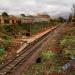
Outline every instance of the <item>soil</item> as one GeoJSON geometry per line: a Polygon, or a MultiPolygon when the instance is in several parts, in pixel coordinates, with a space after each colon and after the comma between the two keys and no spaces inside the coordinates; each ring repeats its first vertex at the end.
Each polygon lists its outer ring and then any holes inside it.
{"type": "MultiPolygon", "coordinates": [[[[75,25],[71,23],[70,24],[65,23],[61,25],[60,27],[55,30],[54,32],[52,32],[50,38],[43,44],[43,49],[42,49],[42,52],[43,50],[51,51],[58,54],[59,56],[56,58],[56,60],[59,60],[59,62],[58,63],[62,61],[61,66],[63,65],[69,61],[68,57],[66,57],[63,55],[60,54],[62,53],[63,49],[62,47],[60,47],[60,41],[62,38],[71,29],[75,28],[75,25]]],[[[57,73],[56,71],[55,72],[54,71],[50,73],[48,73],[47,69],[46,72],[44,71],[44,74],[43,75],[71,75],[69,73],[61,72],[60,73],[57,73]]],[[[27,71],[27,73],[24,73],[24,75],[33,75],[32,71],[33,72],[33,70],[38,72],[37,70],[34,70],[35,68],[33,67],[33,69],[32,69],[32,65],[31,68],[29,68],[29,70],[27,71]],[[29,73],[29,72],[31,72],[29,73]],[[31,74],[32,73],[32,74],[31,74]]],[[[42,65],[46,67],[46,66],[50,66],[51,64],[53,64],[53,67],[55,67],[56,66],[56,63],[54,64],[54,62],[52,63],[50,62],[50,60],[49,61],[46,61],[46,64],[45,65],[42,65]],[[48,65],[47,63],[49,63],[48,65]]],[[[35,75],[38,75],[38,74],[35,74],[35,75]]],[[[33,65],[35,65],[34,63],[33,65]]],[[[38,67],[36,67],[37,69],[38,67]]],[[[46,68],[45,68],[46,69],[46,68]]]]}

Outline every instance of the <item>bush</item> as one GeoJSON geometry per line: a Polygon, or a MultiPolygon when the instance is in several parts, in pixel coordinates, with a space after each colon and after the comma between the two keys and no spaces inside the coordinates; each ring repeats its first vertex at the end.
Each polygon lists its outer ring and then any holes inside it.
{"type": "Polygon", "coordinates": [[[41,57],[44,59],[51,59],[55,58],[56,54],[51,51],[46,51],[41,53],[41,57]]]}
{"type": "Polygon", "coordinates": [[[64,53],[68,55],[69,53],[71,56],[75,56],[75,36],[71,36],[67,35],[65,36],[64,36],[62,40],[61,39],[60,44],[64,51],[64,53]]]}
{"type": "Polygon", "coordinates": [[[2,56],[5,52],[5,48],[1,47],[0,48],[0,56],[2,56]]]}
{"type": "Polygon", "coordinates": [[[65,36],[60,42],[61,47],[65,47],[70,46],[70,45],[75,44],[75,36],[65,36]]]}

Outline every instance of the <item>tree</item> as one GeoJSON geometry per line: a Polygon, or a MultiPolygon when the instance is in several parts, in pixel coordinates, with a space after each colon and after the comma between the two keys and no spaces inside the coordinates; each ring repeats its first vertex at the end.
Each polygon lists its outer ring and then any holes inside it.
{"type": "Polygon", "coordinates": [[[58,18],[60,22],[64,22],[64,18],[62,17],[60,17],[58,18]]]}
{"type": "Polygon", "coordinates": [[[75,15],[75,4],[73,4],[72,10],[74,17],[75,15]]]}
{"type": "MultiPolygon", "coordinates": [[[[71,9],[72,11],[72,16],[73,14],[72,18],[72,22],[75,22],[75,5],[74,3],[71,9]]],[[[71,16],[70,15],[70,17],[71,17],[71,16]]]]}
{"type": "Polygon", "coordinates": [[[7,12],[3,12],[2,15],[4,17],[8,17],[9,16],[7,12]]]}
{"type": "Polygon", "coordinates": [[[23,17],[25,17],[25,14],[19,14],[23,17]]]}
{"type": "Polygon", "coordinates": [[[69,17],[69,22],[71,22],[72,18],[72,14],[70,14],[69,17]]]}

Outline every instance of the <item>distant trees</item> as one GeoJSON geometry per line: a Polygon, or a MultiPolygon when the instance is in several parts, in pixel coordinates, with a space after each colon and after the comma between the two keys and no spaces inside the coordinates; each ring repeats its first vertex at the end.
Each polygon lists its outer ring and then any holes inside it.
{"type": "Polygon", "coordinates": [[[73,4],[72,11],[74,17],[75,15],[75,4],[73,4]]]}
{"type": "Polygon", "coordinates": [[[62,17],[57,18],[61,21],[59,22],[64,22],[64,18],[62,17]]]}
{"type": "Polygon", "coordinates": [[[23,17],[25,17],[25,14],[19,14],[23,17]]]}
{"type": "Polygon", "coordinates": [[[73,4],[72,9],[71,7],[72,13],[70,13],[68,21],[71,22],[75,22],[75,4],[73,4]]]}
{"type": "Polygon", "coordinates": [[[7,12],[3,12],[2,15],[4,17],[8,17],[9,16],[7,12]]]}
{"type": "Polygon", "coordinates": [[[72,14],[69,15],[69,20],[67,21],[71,22],[72,18],[72,14]]]}

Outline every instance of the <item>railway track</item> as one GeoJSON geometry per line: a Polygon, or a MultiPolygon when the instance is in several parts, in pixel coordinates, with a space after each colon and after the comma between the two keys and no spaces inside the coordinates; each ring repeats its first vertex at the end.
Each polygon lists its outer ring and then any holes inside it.
{"type": "MultiPolygon", "coordinates": [[[[16,68],[17,70],[22,64],[28,60],[28,58],[30,58],[33,54],[34,53],[38,50],[43,43],[48,39],[50,32],[48,32],[48,33],[44,35],[40,38],[29,44],[18,56],[5,65],[0,68],[0,75],[11,75],[15,70],[16,72],[16,68]]],[[[57,26],[53,29],[52,30],[52,31],[56,29],[58,26],[57,26]]]]}

